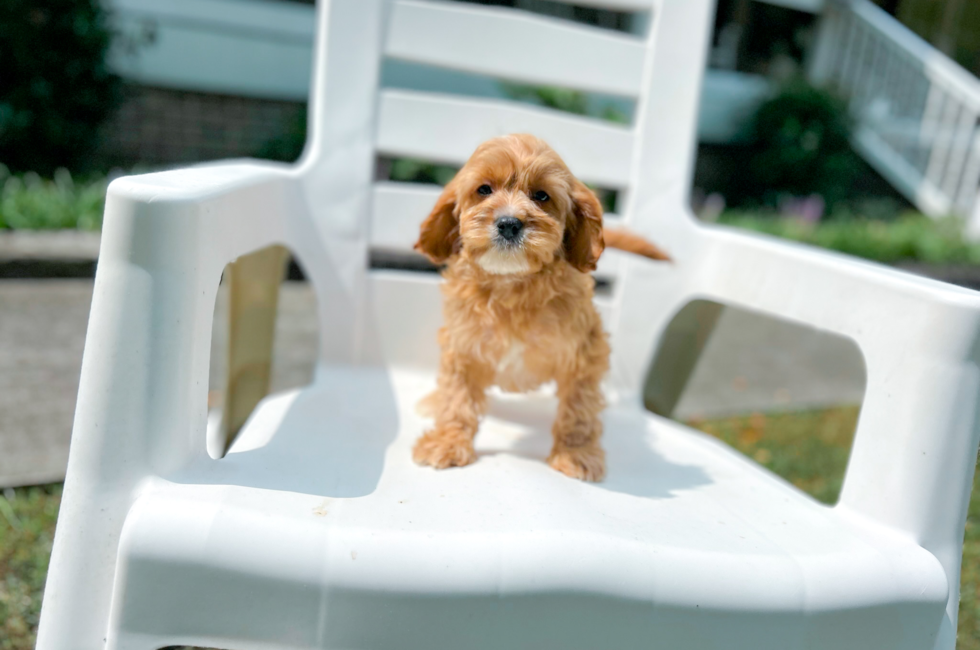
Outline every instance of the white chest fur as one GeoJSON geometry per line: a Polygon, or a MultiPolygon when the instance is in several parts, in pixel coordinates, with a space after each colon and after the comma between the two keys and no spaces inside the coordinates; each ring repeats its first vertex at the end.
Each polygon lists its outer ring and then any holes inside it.
{"type": "Polygon", "coordinates": [[[498,363],[497,370],[498,375],[502,374],[519,373],[524,372],[524,359],[525,345],[522,341],[512,340],[509,348],[501,358],[498,363]]]}
{"type": "Polygon", "coordinates": [[[523,392],[531,390],[539,386],[541,381],[532,376],[525,365],[526,346],[523,341],[512,340],[510,346],[500,358],[497,365],[495,382],[501,389],[511,392],[523,392]]]}

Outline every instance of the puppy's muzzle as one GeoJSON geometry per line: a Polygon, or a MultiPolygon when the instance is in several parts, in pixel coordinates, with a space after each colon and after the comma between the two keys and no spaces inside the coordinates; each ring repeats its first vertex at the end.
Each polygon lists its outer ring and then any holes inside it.
{"type": "Polygon", "coordinates": [[[496,219],[494,223],[500,236],[504,241],[512,243],[518,241],[524,228],[524,224],[520,219],[510,216],[503,216],[496,219]]]}

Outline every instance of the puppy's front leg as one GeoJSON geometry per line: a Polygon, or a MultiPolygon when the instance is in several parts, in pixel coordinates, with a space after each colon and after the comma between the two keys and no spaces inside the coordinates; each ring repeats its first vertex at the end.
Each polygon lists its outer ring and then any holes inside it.
{"type": "Polygon", "coordinates": [[[485,393],[493,375],[479,363],[465,355],[447,349],[441,356],[436,399],[435,427],[427,432],[416,442],[413,452],[413,458],[419,465],[429,465],[441,469],[453,466],[463,466],[475,462],[476,456],[473,446],[473,439],[477,431],[480,416],[485,412],[487,400],[485,393]]]}
{"type": "Polygon", "coordinates": [[[605,406],[605,400],[600,386],[602,378],[608,370],[609,347],[601,328],[598,324],[577,359],[577,366],[557,376],[559,405],[552,433],[555,441],[547,462],[551,467],[571,477],[588,481],[601,481],[605,474],[605,455],[600,443],[603,427],[600,414],[605,406]]]}
{"type": "Polygon", "coordinates": [[[597,382],[570,380],[564,387],[559,380],[559,403],[557,416],[553,426],[553,447],[547,461],[551,467],[571,477],[588,481],[599,481],[605,476],[605,454],[599,443],[603,428],[599,415],[604,407],[604,399],[597,382]]]}

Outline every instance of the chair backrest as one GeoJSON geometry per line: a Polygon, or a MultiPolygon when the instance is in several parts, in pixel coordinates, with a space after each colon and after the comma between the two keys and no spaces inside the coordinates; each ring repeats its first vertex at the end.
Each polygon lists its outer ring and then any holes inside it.
{"type": "MultiPolygon", "coordinates": [[[[569,4],[634,13],[647,27],[641,35],[599,28],[508,7],[430,0],[320,0],[308,147],[302,165],[306,198],[339,283],[319,300],[339,303],[360,315],[350,327],[325,334],[323,360],[367,360],[377,354],[368,350],[369,323],[397,319],[405,341],[413,339],[409,330],[430,326],[431,317],[418,314],[439,307],[431,279],[408,280],[380,275],[398,286],[380,287],[366,276],[367,252],[370,248],[407,252],[417,237],[418,227],[439,194],[440,187],[375,179],[377,159],[407,157],[460,166],[483,140],[512,132],[532,132],[550,143],[584,182],[619,193],[620,222],[680,253],[691,226],[684,205],[688,194],[696,141],[697,109],[714,0],[575,0],[569,4]],[[620,124],[506,100],[381,88],[380,67],[386,58],[487,76],[506,81],[559,87],[627,98],[636,102],[632,124],[620,124]]],[[[599,270],[609,278],[618,277],[621,266],[607,261],[599,270]]],[[[385,358],[393,355],[390,332],[381,334],[385,358]]],[[[321,305],[321,318],[337,318],[336,306],[321,305]]],[[[430,358],[430,350],[415,350],[415,358],[430,358]]]]}

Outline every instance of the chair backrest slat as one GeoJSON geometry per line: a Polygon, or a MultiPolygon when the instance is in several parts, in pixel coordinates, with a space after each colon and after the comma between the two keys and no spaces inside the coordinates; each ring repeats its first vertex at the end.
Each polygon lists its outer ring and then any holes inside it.
{"type": "Polygon", "coordinates": [[[525,83],[558,86],[594,92],[633,97],[640,95],[645,49],[645,42],[637,37],[504,8],[408,0],[398,0],[393,6],[384,54],[392,58],[498,77],[525,83]]]}
{"type": "Polygon", "coordinates": [[[379,154],[392,157],[411,157],[457,165],[464,163],[480,143],[489,138],[507,133],[522,132],[533,133],[551,143],[577,176],[585,182],[608,188],[623,188],[630,180],[634,135],[629,127],[543,108],[502,100],[468,98],[412,91],[386,90],[381,92],[376,142],[379,154]]]}
{"type": "Polygon", "coordinates": [[[408,252],[418,238],[420,223],[431,210],[442,190],[441,186],[428,184],[392,182],[380,182],[375,184],[373,193],[370,244],[372,248],[393,252],[408,252]]]}

